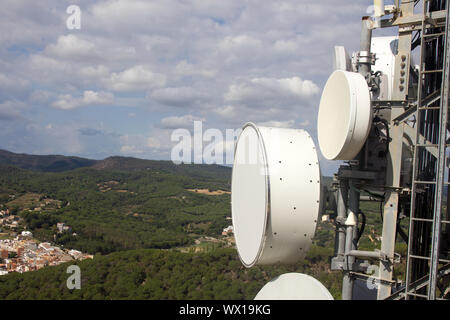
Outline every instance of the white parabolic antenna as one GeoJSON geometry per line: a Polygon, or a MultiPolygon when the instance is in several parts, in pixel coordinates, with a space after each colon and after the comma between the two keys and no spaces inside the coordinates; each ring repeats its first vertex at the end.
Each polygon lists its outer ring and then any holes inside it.
{"type": "Polygon", "coordinates": [[[370,131],[372,118],[371,105],[371,99],[368,86],[364,77],[359,73],[337,70],[328,79],[322,93],[319,109],[318,118],[318,139],[321,151],[325,158],[329,160],[353,160],[364,144],[370,131]]]}
{"type": "Polygon", "coordinates": [[[231,187],[232,217],[237,250],[242,263],[247,267],[259,264],[294,263],[303,259],[311,244],[311,240],[314,234],[321,204],[321,178],[319,164],[315,146],[311,137],[306,131],[297,129],[258,127],[252,123],[247,123],[243,128],[236,145],[231,187]]]}
{"type": "Polygon", "coordinates": [[[309,275],[298,273],[286,273],[272,280],[263,287],[256,296],[254,300],[334,300],[332,296],[325,286],[324,286],[317,280],[309,275]]]}

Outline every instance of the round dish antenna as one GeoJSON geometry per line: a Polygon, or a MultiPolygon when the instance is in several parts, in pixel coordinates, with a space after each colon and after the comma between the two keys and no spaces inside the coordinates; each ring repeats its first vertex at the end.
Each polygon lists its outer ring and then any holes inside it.
{"type": "Polygon", "coordinates": [[[314,234],[321,204],[321,178],[319,164],[315,146],[311,137],[306,131],[298,129],[259,127],[252,123],[247,123],[243,128],[236,145],[231,187],[232,217],[237,250],[242,263],[247,267],[260,264],[294,263],[303,258],[311,245],[311,240],[314,234]]]}
{"type": "Polygon", "coordinates": [[[333,72],[327,81],[322,93],[318,116],[318,138],[321,151],[325,158],[329,160],[351,160],[358,154],[365,142],[370,131],[372,118],[371,101],[369,88],[363,76],[358,73],[338,70],[333,72]]]}
{"type": "Polygon", "coordinates": [[[287,273],[273,279],[262,288],[256,296],[254,300],[334,300],[333,297],[324,285],[314,278],[308,275],[299,273],[287,273]]]}

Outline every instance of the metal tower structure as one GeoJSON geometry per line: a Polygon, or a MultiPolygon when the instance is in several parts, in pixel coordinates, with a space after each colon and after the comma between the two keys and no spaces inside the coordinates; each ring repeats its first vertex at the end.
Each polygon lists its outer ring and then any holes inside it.
{"type": "Polygon", "coordinates": [[[447,189],[450,184],[449,160],[450,134],[448,122],[450,68],[449,1],[444,0],[398,1],[394,5],[383,7],[383,13],[391,17],[380,19],[377,25],[367,17],[363,18],[361,37],[361,50],[355,54],[354,71],[364,76],[372,92],[373,121],[372,130],[363,148],[355,159],[340,167],[336,177],[336,236],[335,255],[331,263],[331,269],[344,271],[342,298],[349,300],[353,298],[354,281],[358,278],[367,279],[370,269],[366,258],[376,258],[379,262],[377,299],[436,299],[449,298],[450,266],[450,194],[447,189]],[[377,28],[394,28],[398,28],[398,33],[392,91],[389,99],[377,97],[381,76],[370,69],[377,57],[371,51],[372,31],[377,28]],[[360,191],[371,194],[384,205],[382,214],[383,222],[381,250],[372,252],[358,250],[359,231],[358,226],[360,191]],[[406,285],[397,286],[393,276],[394,265],[398,262],[398,256],[394,251],[398,234],[408,242],[406,285]],[[412,177],[405,179],[405,139],[410,141],[408,145],[412,152],[412,177]],[[409,217],[409,235],[400,228],[400,219],[409,217]],[[379,144],[380,139],[385,141],[386,151],[373,155],[379,144]],[[414,49],[420,45],[419,65],[414,65],[414,49]],[[420,8],[421,13],[414,13],[420,8]]]}
{"type": "Polygon", "coordinates": [[[393,5],[384,6],[384,0],[374,0],[374,17],[363,17],[361,26],[360,49],[350,59],[344,47],[335,47],[335,69],[324,86],[319,108],[317,129],[321,153],[327,160],[344,160],[346,164],[340,166],[331,189],[322,188],[316,148],[309,134],[301,130],[261,127],[247,122],[236,144],[232,183],[232,211],[236,242],[240,258],[244,265],[293,263],[304,257],[311,243],[319,214],[325,208],[333,213],[332,220],[336,226],[335,250],[330,269],[343,272],[342,299],[350,300],[359,298],[353,289],[361,289],[359,280],[364,280],[371,294],[378,299],[450,299],[450,127],[449,123],[450,39],[450,0],[395,0],[393,5]],[[362,197],[379,202],[382,227],[381,245],[379,250],[365,251],[357,249],[364,230],[366,217],[359,207],[362,197]],[[397,241],[400,237],[407,245],[405,281],[397,279],[393,269],[401,262],[401,256],[395,252],[397,241]],[[394,29],[396,35],[385,37],[373,37],[374,29],[394,29]],[[256,155],[257,161],[246,161],[248,154],[256,155]]]}
{"type": "Polygon", "coordinates": [[[445,193],[448,189],[448,174],[445,182],[447,166],[448,148],[449,64],[450,60],[449,15],[448,1],[422,1],[422,20],[420,26],[420,61],[418,73],[418,89],[415,116],[417,120],[410,218],[405,299],[415,298],[436,299],[445,295],[445,287],[438,287],[441,278],[450,263],[450,259],[446,257],[447,243],[441,244],[441,237],[448,236],[445,224],[449,223],[447,216],[447,199],[445,193]],[[444,11],[446,17],[440,21],[433,20],[432,15],[444,11]],[[429,151],[435,149],[434,154],[429,151]],[[421,135],[424,139],[420,141],[421,135]]]}

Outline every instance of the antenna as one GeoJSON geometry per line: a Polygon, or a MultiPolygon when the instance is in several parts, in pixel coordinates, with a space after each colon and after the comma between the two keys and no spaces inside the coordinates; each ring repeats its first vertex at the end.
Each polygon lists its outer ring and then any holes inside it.
{"type": "Polygon", "coordinates": [[[322,285],[319,281],[312,277],[305,274],[297,273],[286,273],[272,280],[263,287],[256,296],[254,300],[334,300],[332,296],[325,286],[322,285]]]}
{"type": "Polygon", "coordinates": [[[337,70],[329,78],[323,90],[319,108],[318,119],[318,138],[321,151],[325,158],[329,160],[352,160],[359,152],[365,143],[371,127],[372,117],[372,112],[369,88],[365,78],[359,73],[337,70]]]}
{"type": "Polygon", "coordinates": [[[321,178],[319,164],[316,149],[311,137],[305,130],[297,129],[259,127],[252,123],[247,123],[243,128],[236,145],[231,188],[232,215],[234,231],[238,253],[243,264],[248,267],[258,264],[294,263],[304,258],[312,242],[321,206],[321,178]]]}
{"type": "MultiPolygon", "coordinates": [[[[321,152],[327,160],[346,160],[335,175],[333,188],[326,191],[328,199],[334,193],[334,205],[327,208],[334,210],[336,229],[335,255],[331,260],[331,269],[343,272],[342,298],[346,300],[354,299],[355,279],[377,280],[377,299],[450,299],[450,215],[449,200],[450,170],[447,166],[450,143],[448,119],[450,84],[450,21],[449,0],[407,1],[396,0],[394,5],[385,6],[383,1],[374,1],[376,13],[373,18],[362,17],[359,51],[352,54],[351,65],[344,47],[335,47],[334,69],[322,92],[318,117],[318,139],[321,152]],[[382,238],[380,251],[358,250],[361,191],[383,204],[382,238]],[[399,260],[394,246],[400,238],[408,242],[406,280],[399,284],[394,277],[394,270],[399,260]],[[397,28],[397,35],[389,37],[372,37],[373,29],[397,28]],[[373,276],[368,258],[377,260],[378,273],[373,276]],[[420,48],[419,65],[415,65],[413,58],[415,48],[420,48]],[[409,227],[406,232],[400,224],[402,219],[409,219],[409,227]],[[421,6],[422,14],[414,14],[415,6],[421,6]]],[[[309,247],[322,205],[323,192],[320,186],[320,168],[312,160],[317,158],[315,147],[308,133],[301,130],[258,127],[252,124],[246,124],[237,143],[232,181],[232,211],[238,253],[244,265],[290,263],[302,259],[309,247]],[[252,154],[259,162],[250,165],[240,160],[252,154]]],[[[299,275],[283,275],[266,285],[256,298],[301,299],[313,291],[299,275]]]]}

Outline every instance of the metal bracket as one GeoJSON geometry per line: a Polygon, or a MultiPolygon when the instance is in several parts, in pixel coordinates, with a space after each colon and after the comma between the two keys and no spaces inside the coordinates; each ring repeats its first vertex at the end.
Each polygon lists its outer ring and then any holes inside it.
{"type": "Polygon", "coordinates": [[[358,64],[369,64],[374,65],[376,60],[376,55],[377,54],[366,51],[359,51],[358,53],[357,51],[356,59],[358,64]]]}
{"type": "Polygon", "coordinates": [[[338,172],[339,178],[364,179],[362,180],[375,180],[379,178],[380,178],[380,173],[376,172],[368,171],[362,171],[356,170],[344,169],[340,168],[338,172]]]}

